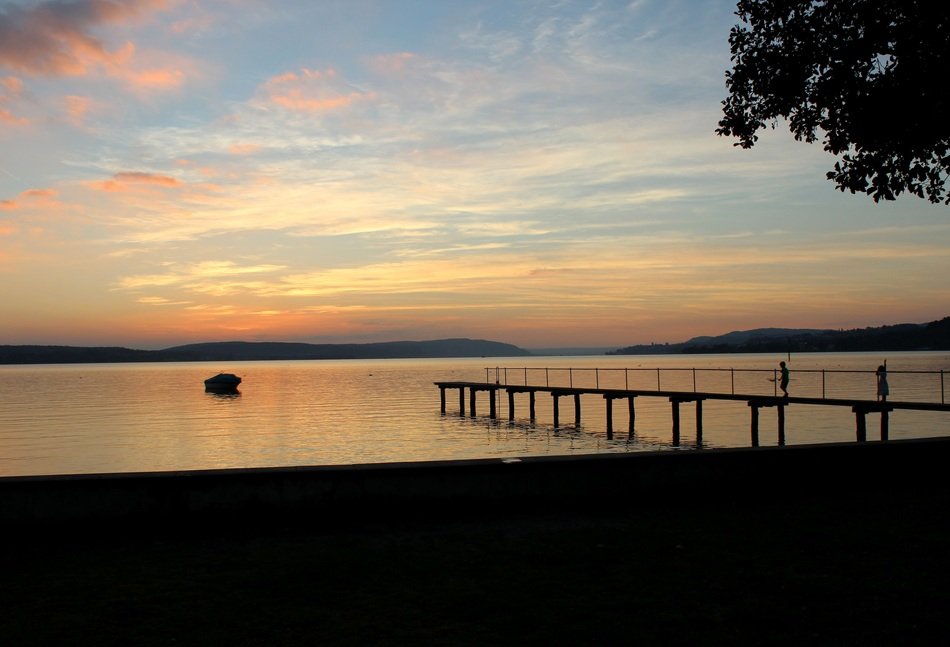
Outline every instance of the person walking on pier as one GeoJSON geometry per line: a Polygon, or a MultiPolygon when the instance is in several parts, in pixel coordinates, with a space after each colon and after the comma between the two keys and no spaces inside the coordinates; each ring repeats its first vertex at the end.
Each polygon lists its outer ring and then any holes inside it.
{"type": "Polygon", "coordinates": [[[782,390],[785,398],[789,396],[788,390],[788,386],[790,378],[789,371],[784,361],[781,361],[780,364],[781,369],[780,382],[780,387],[782,390]]]}
{"type": "Polygon", "coordinates": [[[877,381],[877,397],[879,401],[886,401],[887,397],[889,394],[889,386],[887,380],[887,372],[886,365],[880,365],[876,371],[877,381]]]}

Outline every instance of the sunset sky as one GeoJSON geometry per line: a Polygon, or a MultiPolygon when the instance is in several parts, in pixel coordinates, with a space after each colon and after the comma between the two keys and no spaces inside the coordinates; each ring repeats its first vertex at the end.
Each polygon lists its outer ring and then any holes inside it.
{"type": "Polygon", "coordinates": [[[837,191],[824,175],[835,161],[818,146],[795,142],[781,123],[748,152],[717,136],[734,0],[549,1],[355,0],[303,3],[241,0],[17,1],[0,3],[0,344],[121,345],[145,349],[214,340],[356,342],[474,337],[531,347],[631,345],[768,326],[841,328],[928,321],[950,315],[950,208],[910,196],[885,204],[837,191]]]}

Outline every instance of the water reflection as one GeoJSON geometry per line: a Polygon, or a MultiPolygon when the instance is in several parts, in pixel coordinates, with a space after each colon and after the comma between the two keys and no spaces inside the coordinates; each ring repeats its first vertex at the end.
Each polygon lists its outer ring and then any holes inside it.
{"type": "MultiPolygon", "coordinates": [[[[438,380],[478,381],[485,378],[485,359],[251,362],[211,368],[205,363],[50,366],[0,366],[0,473],[5,475],[392,462],[680,449],[750,445],[749,408],[744,402],[709,401],[704,404],[701,443],[690,411],[681,412],[680,448],[672,444],[670,403],[661,398],[637,398],[634,435],[629,437],[629,408],[615,405],[612,410],[613,439],[607,435],[605,399],[595,396],[582,398],[583,425],[575,425],[571,401],[561,402],[560,425],[555,427],[552,397],[537,397],[535,420],[529,420],[527,403],[519,399],[513,422],[458,414],[458,398],[448,397],[446,415],[440,415],[438,380]],[[219,367],[243,375],[240,392],[206,393],[200,384],[219,367]],[[148,382],[147,392],[135,387],[148,382]]],[[[589,372],[592,367],[613,367],[597,379],[611,380],[629,366],[772,367],[773,356],[682,356],[632,357],[612,356],[581,358],[519,358],[511,361],[538,367],[569,364],[589,372]]],[[[830,407],[789,406],[785,412],[786,445],[854,440],[854,413],[830,407]]],[[[950,366],[948,352],[888,355],[892,397],[903,398],[916,391],[911,373],[901,380],[899,370],[938,370],[950,366]]],[[[903,411],[890,415],[890,437],[894,439],[950,434],[950,414],[903,411]]],[[[792,370],[810,368],[866,369],[883,363],[879,355],[792,356],[792,370]]],[[[778,445],[775,416],[761,412],[760,445],[778,445]]],[[[828,388],[837,392],[849,374],[839,374],[828,388]]],[[[805,384],[805,373],[798,388],[820,390],[820,382],[805,384]]],[[[477,406],[480,413],[489,411],[484,398],[477,406]]],[[[855,382],[854,388],[863,393],[867,385],[855,382]]],[[[920,388],[934,395],[929,381],[920,388]]]]}
{"type": "Polygon", "coordinates": [[[225,392],[221,391],[215,391],[205,390],[205,395],[217,400],[224,400],[224,401],[237,399],[241,397],[241,392],[237,390],[233,390],[225,392]]]}

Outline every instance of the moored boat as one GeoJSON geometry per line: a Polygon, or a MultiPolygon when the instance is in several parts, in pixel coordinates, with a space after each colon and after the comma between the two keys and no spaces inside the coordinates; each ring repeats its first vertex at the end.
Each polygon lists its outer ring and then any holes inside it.
{"type": "Polygon", "coordinates": [[[242,379],[234,374],[224,373],[220,373],[204,381],[206,391],[227,392],[231,392],[236,391],[239,384],[241,383],[242,379]]]}

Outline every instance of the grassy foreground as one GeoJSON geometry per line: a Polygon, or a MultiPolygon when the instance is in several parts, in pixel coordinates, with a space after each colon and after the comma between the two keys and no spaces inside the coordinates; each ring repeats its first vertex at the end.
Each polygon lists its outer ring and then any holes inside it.
{"type": "Polygon", "coordinates": [[[330,530],[315,524],[251,530],[218,530],[192,536],[186,527],[160,536],[117,532],[105,537],[59,536],[28,542],[17,541],[8,528],[2,554],[0,636],[4,645],[94,645],[653,644],[873,645],[947,644],[950,491],[909,492],[897,489],[885,495],[841,494],[788,500],[661,505],[631,501],[629,509],[592,514],[486,515],[480,521],[447,517],[414,522],[356,523],[330,530]]]}

